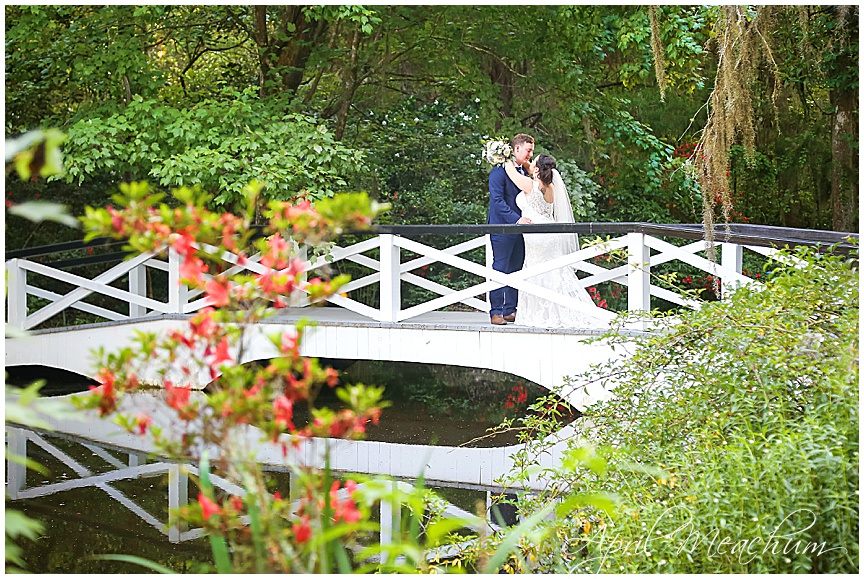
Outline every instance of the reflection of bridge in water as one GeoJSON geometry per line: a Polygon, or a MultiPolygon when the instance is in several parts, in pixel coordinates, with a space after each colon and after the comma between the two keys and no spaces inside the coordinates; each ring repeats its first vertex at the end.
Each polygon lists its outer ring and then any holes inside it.
{"type": "MultiPolygon", "coordinates": [[[[167,475],[167,508],[176,509],[189,503],[189,476],[199,475],[198,466],[163,460],[155,454],[151,437],[134,435],[106,420],[100,420],[95,411],[85,411],[72,418],[46,418],[53,430],[49,432],[6,425],[6,438],[9,452],[25,458],[34,445],[79,477],[29,486],[27,468],[19,461],[7,460],[7,494],[11,501],[34,499],[76,489],[91,487],[102,491],[145,523],[167,536],[172,544],[202,537],[202,529],[187,529],[171,526],[112,485],[131,479],[140,479],[167,475]],[[79,454],[60,447],[81,446],[102,462],[99,466],[85,465],[79,454]]],[[[324,467],[325,444],[330,446],[330,467],[337,473],[370,472],[380,474],[381,465],[398,464],[409,474],[400,478],[416,480],[424,468],[415,459],[429,456],[430,447],[407,445],[391,445],[375,442],[332,440],[308,440],[297,450],[290,450],[287,459],[276,445],[260,442],[261,433],[252,427],[245,432],[238,432],[244,447],[257,450],[257,458],[265,470],[286,471],[286,464],[324,467]],[[377,462],[362,462],[361,456],[373,457],[377,447],[377,462]],[[386,447],[390,453],[379,452],[386,447]],[[401,461],[399,451],[406,455],[401,461]]],[[[120,411],[125,413],[146,412],[157,422],[167,426],[166,431],[170,437],[170,423],[163,422],[172,412],[158,393],[135,393],[122,398],[120,411]]],[[[391,504],[383,502],[379,505],[381,522],[380,539],[383,545],[391,542],[393,530],[398,528],[401,514],[391,504]]],[[[430,480],[426,483],[435,486],[453,486],[483,490],[487,488],[486,499],[488,508],[492,503],[492,490],[504,490],[493,486],[430,480]]],[[[210,474],[213,485],[225,493],[242,497],[246,490],[229,480],[210,474]]],[[[445,501],[441,515],[466,520],[477,520],[473,514],[445,501]]],[[[47,402],[56,408],[69,402],[69,395],[38,401],[36,407],[47,402]]],[[[475,458],[484,450],[494,453],[500,449],[463,449],[472,451],[475,458]]],[[[395,478],[392,483],[405,489],[411,485],[395,478]]],[[[428,553],[430,557],[447,554],[445,549],[428,553]]],[[[220,448],[210,448],[214,459],[218,458],[220,448]]],[[[292,497],[295,511],[300,507],[299,499],[292,497]]],[[[498,526],[490,522],[488,528],[494,531],[498,526]]],[[[242,521],[248,524],[247,516],[242,521]]]]}
{"type": "MultiPolygon", "coordinates": [[[[348,263],[357,271],[342,295],[331,296],[328,308],[311,308],[305,299],[294,299],[291,307],[250,330],[244,363],[274,357],[279,353],[265,336],[293,328],[302,315],[318,323],[308,330],[301,351],[302,355],[334,359],[401,361],[487,368],[523,377],[556,392],[580,410],[611,394],[602,387],[570,382],[567,390],[560,389],[567,376],[578,376],[593,364],[627,354],[600,341],[585,341],[603,332],[599,328],[544,329],[488,325],[488,302],[477,298],[504,284],[563,305],[585,310],[607,321],[614,315],[530,283],[530,276],[563,267],[576,267],[584,287],[612,283],[626,295],[628,311],[639,312],[663,305],[697,309],[701,303],[671,287],[662,287],[651,272],[672,261],[721,279],[723,297],[740,285],[761,284],[742,269],[745,252],[762,261],[774,257],[794,266],[796,259],[776,257],[777,248],[786,245],[837,246],[843,252],[856,247],[858,235],[733,224],[730,235],[717,231],[721,258],[719,265],[700,255],[708,248],[699,225],[654,226],[645,224],[560,224],[543,226],[459,226],[381,227],[370,239],[332,250],[332,263],[318,257],[307,260],[307,271],[348,263]],[[506,275],[492,270],[486,234],[518,231],[624,234],[530,269],[506,275]],[[462,276],[460,287],[449,287],[423,276],[424,266],[435,265],[462,276]],[[423,244],[408,237],[439,235],[482,235],[444,248],[423,244]],[[595,259],[615,252],[623,257],[614,265],[605,267],[595,259]],[[422,289],[426,294],[411,293],[417,303],[408,303],[407,285],[422,289]]],[[[118,349],[128,344],[135,331],[166,331],[181,324],[207,301],[177,284],[180,263],[176,253],[138,255],[89,277],[68,272],[76,267],[115,263],[123,254],[77,258],[46,264],[32,260],[57,248],[23,250],[7,255],[9,326],[31,332],[30,336],[6,338],[6,366],[46,366],[94,376],[90,352],[97,348],[118,349]],[[70,327],[45,328],[72,307],[102,322],[70,327]]],[[[495,448],[436,447],[379,442],[309,439],[287,457],[287,464],[323,467],[325,446],[330,445],[330,466],[337,471],[388,475],[398,479],[413,479],[421,474],[432,484],[461,486],[491,491],[499,489],[496,480],[511,470],[520,445],[495,448]]],[[[72,467],[82,479],[27,489],[20,468],[10,463],[9,498],[23,498],[86,484],[99,487],[155,527],[161,523],[109,486],[112,479],[169,474],[169,504],[176,507],[186,500],[186,477],[194,468],[163,462],[144,464],[141,458],[153,452],[147,437],[134,436],[108,422],[93,418],[85,421],[62,420],[53,424],[57,432],[77,438],[118,470],[94,476],[82,465],[73,465],[37,433],[8,427],[9,450],[23,452],[29,439],[72,467]],[[119,449],[130,456],[128,463],[109,454],[106,448],[119,449]]],[[[286,461],[278,447],[261,442],[256,432],[247,430],[248,443],[257,450],[257,459],[268,468],[284,468],[286,461]]],[[[552,449],[541,457],[541,467],[556,467],[568,440],[576,435],[574,424],[559,431],[552,449]]],[[[135,394],[125,400],[139,411],[158,416],[163,405],[158,395],[135,394]]],[[[237,266],[236,256],[222,255],[234,271],[267,272],[254,255],[244,267],[237,266]]],[[[655,331],[639,322],[621,330],[626,336],[655,331]]],[[[539,490],[546,482],[535,475],[524,483],[524,490],[539,490]]],[[[195,531],[168,530],[172,541],[195,537],[195,531]]],[[[63,251],[81,249],[83,244],[63,244],[63,251]]],[[[223,488],[237,490],[230,481],[219,481],[223,488]]],[[[203,377],[196,384],[202,388],[210,378],[203,377]]]]}

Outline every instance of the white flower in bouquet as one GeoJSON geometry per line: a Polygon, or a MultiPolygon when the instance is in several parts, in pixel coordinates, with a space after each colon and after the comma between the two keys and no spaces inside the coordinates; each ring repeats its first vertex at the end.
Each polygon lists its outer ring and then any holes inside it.
{"type": "Polygon", "coordinates": [[[512,149],[509,143],[503,140],[493,140],[486,142],[482,154],[483,159],[494,166],[499,165],[512,158],[512,149]]]}

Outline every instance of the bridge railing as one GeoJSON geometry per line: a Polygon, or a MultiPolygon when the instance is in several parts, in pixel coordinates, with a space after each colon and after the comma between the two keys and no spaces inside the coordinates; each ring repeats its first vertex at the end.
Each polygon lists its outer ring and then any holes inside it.
{"type": "MultiPolygon", "coordinates": [[[[309,257],[309,248],[299,247],[308,276],[347,262],[370,272],[357,277],[326,301],[375,321],[399,323],[433,311],[456,308],[488,312],[488,292],[504,285],[587,313],[603,321],[615,317],[615,312],[596,307],[532,283],[532,276],[568,266],[582,272],[581,285],[587,288],[607,282],[626,288],[627,311],[651,310],[651,296],[684,308],[700,308],[701,302],[673,287],[660,287],[652,277],[652,269],[675,260],[720,279],[721,295],[743,285],[761,283],[742,270],[744,250],[776,259],[780,247],[804,245],[844,252],[857,251],[858,234],[735,224],[714,231],[720,256],[718,264],[698,254],[709,249],[700,224],[655,225],[642,223],[582,223],[535,225],[380,226],[362,235],[371,237],[346,246],[334,245],[327,256],[309,257]],[[570,254],[507,275],[493,270],[490,233],[579,233],[584,247],[570,254]],[[424,267],[434,264],[470,274],[464,277],[475,281],[467,287],[453,288],[420,275],[424,267]],[[413,285],[434,296],[418,303],[405,303],[403,285],[413,285]],[[417,240],[431,236],[446,240],[458,236],[470,238],[441,249],[417,240]],[[626,254],[626,263],[606,267],[596,263],[598,257],[613,254],[626,254]],[[356,296],[367,288],[377,289],[377,303],[365,303],[356,296]],[[585,245],[586,236],[607,236],[600,243],[585,245]],[[691,240],[683,245],[675,245],[663,238],[691,240]],[[463,256],[473,251],[474,260],[463,256]],[[485,258],[476,262],[478,252],[485,258]]],[[[72,266],[118,259],[121,254],[41,264],[32,258],[50,253],[51,246],[7,253],[7,324],[20,329],[36,328],[71,307],[109,321],[124,321],[155,314],[189,314],[207,305],[207,299],[180,284],[180,256],[172,249],[133,256],[90,278],[64,271],[72,266]],[[153,298],[152,271],[159,270],[166,286],[159,291],[164,300],[153,298]],[[112,308],[84,301],[94,295],[107,296],[122,305],[112,308]],[[30,296],[49,302],[30,311],[30,296]],[[58,283],[75,289],[60,294],[52,284],[58,283]]],[[[221,256],[232,272],[266,273],[271,270],[259,263],[260,256],[252,256],[241,267],[236,256],[225,252],[221,256]]],[[[308,299],[294,297],[292,307],[310,306],[308,299]]],[[[75,244],[61,244],[62,251],[68,251],[75,244]]],[[[795,258],[784,258],[792,266],[795,258]]]]}

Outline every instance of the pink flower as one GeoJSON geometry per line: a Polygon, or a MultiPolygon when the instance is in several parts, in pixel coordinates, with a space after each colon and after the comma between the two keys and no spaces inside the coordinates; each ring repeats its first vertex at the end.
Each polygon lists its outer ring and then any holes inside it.
{"type": "Polygon", "coordinates": [[[276,234],[267,240],[267,244],[269,248],[268,252],[263,256],[260,262],[264,266],[279,270],[288,266],[286,257],[290,254],[291,247],[290,243],[284,240],[280,235],[276,234]]]}
{"type": "Polygon", "coordinates": [[[284,331],[282,337],[280,351],[283,354],[289,354],[296,355],[298,347],[298,334],[295,332],[284,331]]]}

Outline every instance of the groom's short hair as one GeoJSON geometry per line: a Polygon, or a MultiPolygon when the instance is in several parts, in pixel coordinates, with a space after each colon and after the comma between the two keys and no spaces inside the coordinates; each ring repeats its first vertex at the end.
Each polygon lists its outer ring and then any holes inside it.
{"type": "Polygon", "coordinates": [[[518,145],[522,145],[526,143],[534,143],[534,138],[530,135],[521,133],[514,136],[512,140],[512,145],[514,149],[518,145]]]}

